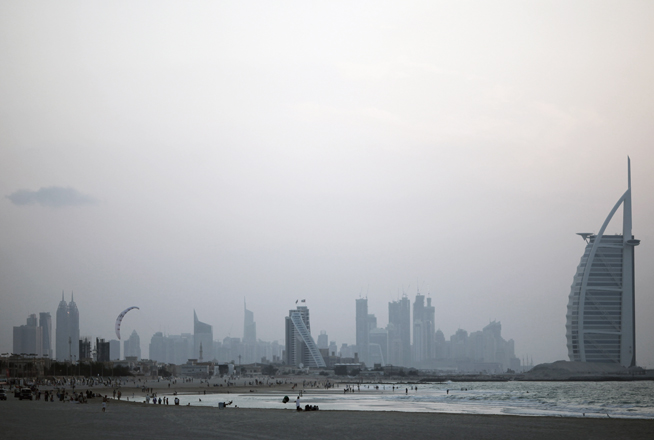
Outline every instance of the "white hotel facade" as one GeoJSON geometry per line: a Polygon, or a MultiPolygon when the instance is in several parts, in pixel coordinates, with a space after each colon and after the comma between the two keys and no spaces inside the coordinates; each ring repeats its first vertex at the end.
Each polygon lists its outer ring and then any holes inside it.
{"type": "Polygon", "coordinates": [[[568,353],[571,361],[612,363],[627,367],[636,366],[635,324],[634,247],[640,243],[632,234],[631,190],[631,174],[629,161],[628,168],[628,188],[612,209],[597,234],[579,233],[587,243],[572,284],[567,310],[566,331],[568,353]],[[623,235],[604,235],[605,230],[621,204],[623,209],[623,235]]]}

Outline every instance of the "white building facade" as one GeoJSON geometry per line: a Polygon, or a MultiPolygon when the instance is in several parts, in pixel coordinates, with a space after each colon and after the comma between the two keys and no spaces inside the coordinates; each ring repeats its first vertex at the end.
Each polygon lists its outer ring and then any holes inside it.
{"type": "Polygon", "coordinates": [[[631,191],[631,176],[629,163],[628,174],[628,188],[612,209],[597,234],[579,233],[587,244],[573,280],[567,309],[566,332],[568,353],[571,361],[613,363],[627,367],[636,366],[635,333],[635,322],[634,249],[639,243],[632,234],[631,191]],[[619,235],[604,235],[605,230],[621,204],[623,209],[623,233],[619,235]]]}

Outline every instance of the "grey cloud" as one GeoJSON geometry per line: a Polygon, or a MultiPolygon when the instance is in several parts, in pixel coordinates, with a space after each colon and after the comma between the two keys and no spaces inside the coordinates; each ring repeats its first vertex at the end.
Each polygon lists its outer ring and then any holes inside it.
{"type": "Polygon", "coordinates": [[[81,193],[73,188],[67,188],[55,186],[44,188],[43,187],[36,191],[28,190],[18,190],[6,197],[15,205],[22,206],[38,204],[43,206],[54,207],[80,206],[93,204],[97,202],[93,197],[81,193]]]}

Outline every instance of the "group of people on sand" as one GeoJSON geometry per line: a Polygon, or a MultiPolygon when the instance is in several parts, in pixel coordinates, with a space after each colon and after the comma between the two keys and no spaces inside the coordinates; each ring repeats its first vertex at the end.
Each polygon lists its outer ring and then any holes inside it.
{"type": "MultiPolygon", "coordinates": [[[[161,404],[169,405],[169,401],[167,397],[161,398],[160,396],[158,399],[154,393],[152,396],[146,396],[146,403],[161,404]]],[[[179,404],[179,399],[175,397],[175,405],[179,404]]]]}
{"type": "MultiPolygon", "coordinates": [[[[316,411],[320,408],[316,405],[307,405],[309,404],[305,405],[304,411],[316,411]]],[[[298,396],[295,402],[296,404],[296,411],[303,411],[303,409],[300,402],[300,396],[298,396]]],[[[285,403],[288,401],[286,396],[283,403],[285,403]]]]}

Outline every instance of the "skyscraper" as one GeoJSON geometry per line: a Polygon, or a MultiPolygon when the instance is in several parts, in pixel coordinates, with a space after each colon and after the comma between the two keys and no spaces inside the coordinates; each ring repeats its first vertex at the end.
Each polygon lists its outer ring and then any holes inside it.
{"type": "Polygon", "coordinates": [[[585,233],[579,234],[587,243],[572,283],[567,310],[566,333],[568,353],[571,361],[616,363],[626,367],[636,366],[635,324],[634,247],[640,243],[632,236],[631,179],[630,162],[628,162],[628,188],[614,206],[597,234],[585,233]],[[605,230],[621,204],[623,208],[623,235],[604,235],[605,230]]]}
{"type": "Polygon", "coordinates": [[[356,343],[358,354],[360,361],[367,364],[369,361],[369,320],[367,298],[356,299],[356,343]]]}
{"type": "Polygon", "coordinates": [[[64,299],[64,294],[62,291],[62,299],[59,304],[56,314],[56,360],[61,361],[73,360],[79,358],[79,311],[71,293],[71,301],[68,305],[64,299]]]}
{"type": "Polygon", "coordinates": [[[414,301],[413,308],[413,354],[412,358],[414,366],[425,359],[424,347],[425,343],[424,338],[425,334],[424,327],[424,296],[418,293],[414,301]]]}
{"type": "Polygon", "coordinates": [[[404,294],[401,299],[397,301],[389,302],[389,312],[388,339],[388,364],[400,366],[409,366],[411,361],[411,332],[410,309],[410,301],[404,294]]]}
{"type": "Polygon", "coordinates": [[[133,331],[128,339],[124,341],[124,353],[125,359],[128,357],[136,357],[138,361],[141,359],[141,355],[140,338],[134,329],[133,331]]]}
{"type": "Polygon", "coordinates": [[[73,358],[69,351],[69,341],[68,306],[64,298],[64,294],[62,290],[62,298],[58,306],[56,314],[56,357],[57,361],[65,361],[73,358]]]}
{"type": "Polygon", "coordinates": [[[256,324],[254,321],[254,315],[252,311],[248,310],[244,300],[244,325],[242,346],[243,348],[243,357],[242,361],[246,364],[253,363],[258,361],[257,350],[256,324]]]}
{"type": "Polygon", "coordinates": [[[285,363],[290,366],[317,367],[324,368],[325,364],[324,360],[317,346],[310,333],[310,326],[309,311],[306,306],[298,306],[296,310],[289,310],[289,316],[285,318],[285,363]]]}
{"type": "Polygon", "coordinates": [[[110,360],[120,360],[121,356],[120,351],[120,341],[118,340],[113,339],[109,341],[110,347],[110,360]]]}
{"type": "Polygon", "coordinates": [[[111,360],[110,352],[111,348],[110,345],[112,344],[108,341],[103,340],[105,339],[96,338],[96,358],[98,362],[107,362],[111,360]]]}
{"type": "Polygon", "coordinates": [[[317,340],[317,347],[320,349],[328,349],[329,345],[328,337],[327,333],[323,329],[320,333],[317,340]]]}
{"type": "Polygon", "coordinates": [[[244,322],[243,343],[255,343],[257,338],[256,335],[256,324],[254,321],[254,316],[252,311],[248,310],[244,301],[244,322]]]}
{"type": "Polygon", "coordinates": [[[92,356],[91,341],[88,337],[84,337],[84,338],[79,340],[78,346],[79,348],[78,352],[80,356],[80,361],[88,361],[92,360],[92,356]]]}
{"type": "Polygon", "coordinates": [[[194,309],[194,350],[193,354],[194,358],[199,359],[200,355],[200,347],[202,344],[202,358],[206,361],[214,360],[213,345],[213,333],[212,326],[198,320],[196,313],[194,309]]]}
{"type": "Polygon", "coordinates": [[[149,359],[158,361],[163,363],[168,361],[167,354],[167,350],[166,339],[162,332],[156,332],[152,337],[149,346],[149,359]]]}
{"type": "Polygon", "coordinates": [[[77,359],[78,360],[80,359],[79,352],[79,344],[76,342],[80,340],[79,319],[79,312],[76,304],[74,301],[74,296],[71,291],[71,300],[68,305],[69,311],[68,320],[69,332],[72,342],[71,349],[72,347],[72,352],[73,360],[77,359]]]}
{"type": "Polygon", "coordinates": [[[20,354],[35,355],[39,357],[43,356],[42,347],[42,328],[37,325],[37,319],[35,314],[30,314],[27,319],[26,325],[13,327],[13,353],[20,354]]]}
{"type": "Polygon", "coordinates": [[[413,359],[414,365],[423,362],[434,359],[435,355],[434,339],[435,331],[434,321],[435,317],[435,309],[431,304],[431,298],[427,298],[427,303],[425,306],[425,296],[418,293],[414,302],[413,319],[413,359]]]}
{"type": "Polygon", "coordinates": [[[41,312],[39,315],[39,325],[42,329],[42,348],[43,356],[46,357],[46,356],[52,359],[53,354],[52,347],[52,321],[50,313],[46,312],[41,312]]]}
{"type": "Polygon", "coordinates": [[[388,346],[388,331],[384,329],[376,328],[370,330],[369,338],[370,340],[369,348],[370,361],[371,367],[375,364],[381,364],[383,367],[388,362],[387,358],[388,346]]]}

